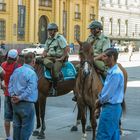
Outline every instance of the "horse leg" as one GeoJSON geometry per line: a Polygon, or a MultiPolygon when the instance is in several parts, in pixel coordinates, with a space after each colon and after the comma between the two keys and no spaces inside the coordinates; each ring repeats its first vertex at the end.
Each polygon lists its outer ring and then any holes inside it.
{"type": "Polygon", "coordinates": [[[40,113],[39,102],[38,100],[35,104],[35,108],[36,116],[36,120],[37,124],[36,129],[37,130],[33,131],[33,136],[38,136],[39,134],[39,130],[38,130],[41,126],[40,117],[40,113]]]}
{"type": "Polygon", "coordinates": [[[39,134],[37,138],[40,139],[45,139],[45,133],[44,132],[46,128],[45,123],[45,119],[44,121],[45,115],[46,101],[46,97],[42,96],[41,98],[40,96],[39,102],[40,100],[39,104],[40,102],[40,115],[42,124],[40,133],[39,134]]]}
{"type": "Polygon", "coordinates": [[[86,120],[86,110],[84,105],[81,109],[80,107],[81,112],[81,116],[82,130],[82,134],[83,132],[82,137],[82,138],[86,139],[87,135],[85,130],[86,120]]]}
{"type": "Polygon", "coordinates": [[[96,119],[95,110],[94,109],[90,107],[91,121],[92,130],[93,130],[92,140],[95,140],[96,136],[96,130],[97,124],[96,119]]]}
{"type": "MultiPolygon", "coordinates": [[[[89,117],[88,119],[90,119],[88,121],[90,120],[90,124],[87,125],[87,127],[86,127],[86,131],[92,131],[91,120],[92,119],[92,114],[90,113],[90,109],[89,110],[87,109],[87,112],[88,114],[87,114],[87,117],[89,117]]],[[[89,122],[88,123],[89,123],[89,122]]]]}
{"type": "Polygon", "coordinates": [[[79,106],[76,107],[78,108],[77,117],[76,123],[73,127],[72,125],[71,131],[78,131],[78,125],[80,124],[81,116],[81,112],[79,106]]]}

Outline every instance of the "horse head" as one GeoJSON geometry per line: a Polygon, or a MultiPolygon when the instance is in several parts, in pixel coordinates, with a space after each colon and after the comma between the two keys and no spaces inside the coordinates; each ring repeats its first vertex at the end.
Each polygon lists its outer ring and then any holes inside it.
{"type": "Polygon", "coordinates": [[[86,76],[88,76],[91,72],[91,70],[93,66],[94,61],[93,52],[94,54],[93,50],[92,43],[89,43],[85,41],[86,42],[82,42],[79,40],[76,41],[78,42],[80,46],[79,51],[80,61],[81,67],[83,71],[83,75],[86,76]]]}

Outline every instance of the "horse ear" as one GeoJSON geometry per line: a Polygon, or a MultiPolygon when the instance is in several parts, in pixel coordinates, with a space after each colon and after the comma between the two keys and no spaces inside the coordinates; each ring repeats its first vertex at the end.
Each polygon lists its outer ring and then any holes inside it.
{"type": "Polygon", "coordinates": [[[77,37],[76,40],[81,47],[82,45],[82,43],[77,37]]]}

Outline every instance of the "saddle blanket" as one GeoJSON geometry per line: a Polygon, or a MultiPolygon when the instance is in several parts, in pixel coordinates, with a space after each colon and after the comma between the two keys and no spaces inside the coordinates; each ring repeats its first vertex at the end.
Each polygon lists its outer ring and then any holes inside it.
{"type": "MultiPolygon", "coordinates": [[[[77,74],[76,70],[74,66],[71,62],[65,62],[64,66],[61,68],[61,72],[63,76],[63,79],[66,80],[71,80],[76,78],[76,74],[77,74]]],[[[49,79],[50,81],[52,79],[50,71],[47,69],[45,71],[45,78],[49,79]]]]}

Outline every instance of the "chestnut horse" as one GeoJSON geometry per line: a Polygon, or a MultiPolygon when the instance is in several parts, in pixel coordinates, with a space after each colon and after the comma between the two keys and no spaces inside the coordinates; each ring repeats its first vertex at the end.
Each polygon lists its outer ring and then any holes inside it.
{"type": "MultiPolygon", "coordinates": [[[[95,110],[97,109],[95,106],[95,102],[98,97],[98,95],[101,91],[103,86],[101,81],[96,71],[94,66],[93,49],[92,44],[91,44],[87,42],[80,42],[79,40],[80,50],[82,53],[80,56],[81,60],[80,61],[80,68],[78,72],[78,76],[76,80],[76,86],[77,100],[78,106],[81,112],[82,134],[83,133],[82,137],[85,138],[86,138],[85,126],[86,122],[86,109],[88,106],[90,113],[90,119],[93,133],[92,134],[92,140],[95,140],[95,135],[97,123],[96,122],[96,115],[95,110]]],[[[119,66],[123,72],[125,80],[125,86],[124,91],[126,90],[127,78],[127,73],[125,69],[119,64],[119,66]]],[[[125,112],[125,101],[123,101],[123,109],[125,112]]]]}
{"type": "MultiPolygon", "coordinates": [[[[45,134],[44,132],[46,128],[45,119],[45,115],[46,101],[48,96],[49,98],[49,91],[52,85],[52,83],[44,77],[44,66],[40,61],[36,61],[35,68],[35,70],[37,74],[39,80],[38,81],[38,86],[39,96],[38,100],[35,104],[36,118],[36,129],[33,133],[33,136],[37,136],[38,139],[45,139],[45,134]],[[39,131],[40,127],[41,129],[39,133],[39,131]]],[[[75,84],[76,80],[74,79],[72,80],[67,80],[59,82],[58,81],[57,90],[57,96],[65,95],[66,94],[73,90],[74,92],[75,88],[75,84]]],[[[17,61],[18,63],[23,64],[24,62],[24,57],[23,55],[19,55],[19,57],[17,61]]],[[[79,61],[71,61],[76,68],[76,65],[79,64],[79,61]]],[[[78,114],[80,114],[79,112],[78,110],[78,114]]]]}
{"type": "MultiPolygon", "coordinates": [[[[48,96],[49,98],[49,91],[51,87],[51,82],[44,77],[44,66],[42,64],[36,63],[35,66],[35,70],[37,74],[39,79],[38,84],[39,98],[36,104],[35,103],[36,113],[37,125],[36,129],[38,129],[33,132],[33,135],[40,139],[44,139],[45,137],[45,136],[44,132],[46,128],[45,123],[44,116],[45,118],[45,114],[46,100],[48,96]],[[41,131],[39,133],[38,128],[39,128],[41,127],[41,131]]],[[[67,80],[59,82],[58,81],[57,90],[57,96],[65,95],[66,94],[73,90],[74,90],[75,86],[75,79],[71,80],[67,80]]],[[[76,65],[80,62],[77,61],[72,61],[73,64],[76,65]]]]}

